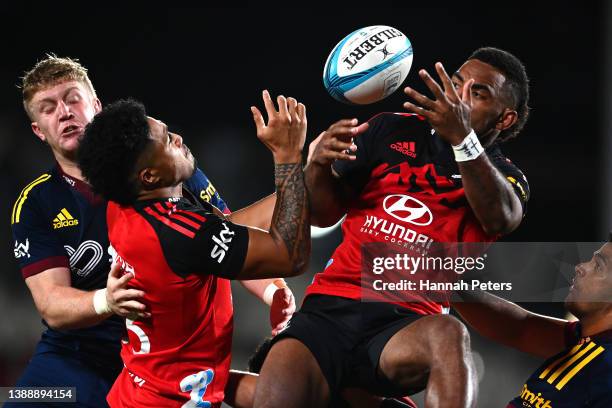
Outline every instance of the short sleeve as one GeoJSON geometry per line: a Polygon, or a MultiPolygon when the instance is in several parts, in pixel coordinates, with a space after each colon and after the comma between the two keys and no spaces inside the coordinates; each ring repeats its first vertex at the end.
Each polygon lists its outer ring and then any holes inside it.
{"type": "Polygon", "coordinates": [[[523,214],[526,214],[526,208],[530,195],[530,188],[526,177],[521,170],[508,159],[502,155],[492,155],[491,159],[493,163],[497,168],[511,184],[515,193],[521,202],[523,209],[523,214]]]}
{"type": "Polygon", "coordinates": [[[158,231],[158,235],[166,260],[173,271],[180,276],[186,276],[190,274],[210,274],[229,279],[234,279],[242,269],[248,248],[248,228],[232,223],[204,209],[197,207],[157,203],[144,209],[143,213],[148,220],[158,231]]]}
{"type": "Polygon", "coordinates": [[[11,225],[14,242],[14,255],[20,267],[24,279],[37,274],[51,268],[60,267],[69,267],[69,261],[65,249],[54,232],[52,223],[43,213],[37,205],[36,197],[26,197],[20,196],[14,206],[11,221],[11,225]]]}

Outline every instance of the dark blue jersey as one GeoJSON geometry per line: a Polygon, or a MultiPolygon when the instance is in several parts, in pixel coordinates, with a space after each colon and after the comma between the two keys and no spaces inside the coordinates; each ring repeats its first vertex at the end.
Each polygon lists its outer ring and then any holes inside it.
{"type": "Polygon", "coordinates": [[[580,338],[580,324],[570,323],[568,327],[571,333],[568,349],[550,358],[528,379],[519,392],[519,396],[512,400],[507,408],[612,408],[612,330],[587,338],[580,338]]]}
{"type": "MultiPolygon", "coordinates": [[[[54,267],[66,267],[70,269],[72,287],[88,291],[105,288],[111,260],[106,219],[107,202],[94,195],[87,184],[66,174],[57,166],[26,185],[16,201],[11,212],[11,224],[14,240],[14,255],[18,261],[24,279],[54,267]]],[[[119,356],[120,340],[124,333],[123,319],[114,316],[92,327],[68,330],[52,329],[43,321],[47,329],[43,335],[43,340],[53,346],[64,347],[78,341],[79,347],[119,356]]],[[[200,200],[209,202],[227,213],[227,207],[206,176],[199,169],[184,185],[200,200]]]]}

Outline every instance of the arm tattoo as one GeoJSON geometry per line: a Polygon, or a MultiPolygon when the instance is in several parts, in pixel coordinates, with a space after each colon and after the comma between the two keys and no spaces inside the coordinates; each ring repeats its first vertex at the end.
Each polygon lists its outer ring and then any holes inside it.
{"type": "Polygon", "coordinates": [[[295,270],[302,270],[308,261],[310,253],[310,214],[308,198],[301,163],[292,164],[275,164],[275,181],[277,193],[277,202],[272,219],[270,231],[273,235],[280,236],[285,244],[290,258],[293,263],[295,270]]]}

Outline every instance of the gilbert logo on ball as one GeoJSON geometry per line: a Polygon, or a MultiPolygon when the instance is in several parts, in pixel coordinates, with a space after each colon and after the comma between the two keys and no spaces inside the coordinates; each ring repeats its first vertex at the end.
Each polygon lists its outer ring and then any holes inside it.
{"type": "Polygon", "coordinates": [[[347,36],[334,47],[327,60],[324,68],[323,77],[324,86],[332,97],[339,101],[350,104],[369,104],[383,99],[398,89],[408,74],[413,60],[413,51],[411,43],[407,37],[397,29],[387,26],[378,25],[363,28],[355,31],[347,36]]]}

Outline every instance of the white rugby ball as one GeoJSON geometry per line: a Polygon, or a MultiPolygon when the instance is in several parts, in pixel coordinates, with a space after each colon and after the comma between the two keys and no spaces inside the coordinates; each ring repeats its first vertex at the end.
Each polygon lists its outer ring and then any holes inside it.
{"type": "Polygon", "coordinates": [[[330,95],[339,101],[350,104],[369,104],[385,98],[398,89],[407,76],[411,67],[413,58],[413,50],[410,40],[400,31],[392,27],[379,25],[359,29],[348,35],[334,47],[325,64],[323,75],[324,85],[330,95]]]}

